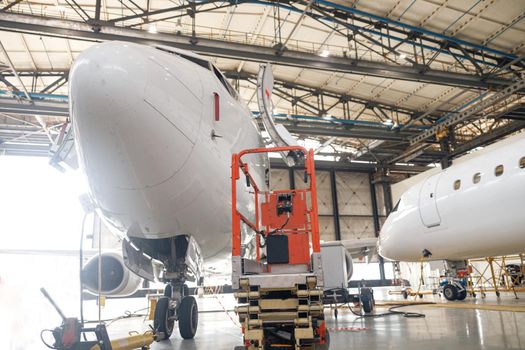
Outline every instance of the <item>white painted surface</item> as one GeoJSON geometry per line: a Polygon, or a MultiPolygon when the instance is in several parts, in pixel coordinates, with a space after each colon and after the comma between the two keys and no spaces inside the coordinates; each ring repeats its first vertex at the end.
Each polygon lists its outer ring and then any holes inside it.
{"type": "Polygon", "coordinates": [[[504,255],[523,252],[525,248],[525,168],[520,168],[520,159],[525,156],[525,133],[521,133],[458,160],[450,167],[440,173],[434,193],[437,211],[432,212],[432,203],[422,206],[421,194],[430,196],[432,185],[429,191],[422,189],[425,181],[415,184],[402,195],[397,211],[391,213],[383,226],[380,236],[379,252],[383,257],[401,261],[419,261],[425,248],[432,253],[432,259],[445,259],[458,260],[467,258],[504,255]],[[504,173],[500,176],[495,176],[495,168],[499,165],[504,165],[504,173]],[[477,172],[481,173],[481,181],[474,184],[473,177],[477,172]],[[461,180],[461,187],[457,190],[453,189],[455,180],[461,180]],[[437,226],[438,215],[441,220],[437,226]]]}
{"type": "MultiPolygon", "coordinates": [[[[195,238],[208,261],[227,257],[230,252],[231,212],[230,167],[232,153],[245,149],[263,146],[259,134],[251,119],[251,115],[245,104],[227,90],[213,72],[175,54],[150,47],[120,42],[109,42],[94,46],[83,52],[74,63],[70,73],[70,106],[80,164],[87,177],[91,193],[104,219],[119,231],[133,237],[164,238],[182,234],[190,235],[195,238]],[[220,120],[215,122],[214,105],[214,92],[220,95],[220,120]],[[221,137],[212,138],[212,132],[221,137]]],[[[239,181],[239,209],[249,217],[254,211],[253,201],[243,181],[239,181]]],[[[251,171],[258,176],[261,185],[267,161],[264,156],[249,156],[244,160],[249,162],[251,171]]]]}

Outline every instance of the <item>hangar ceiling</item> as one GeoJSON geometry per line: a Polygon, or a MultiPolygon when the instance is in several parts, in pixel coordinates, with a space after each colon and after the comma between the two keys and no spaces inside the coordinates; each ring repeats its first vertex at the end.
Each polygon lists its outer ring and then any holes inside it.
{"type": "Polygon", "coordinates": [[[524,88],[523,77],[525,47],[525,2],[518,0],[449,0],[273,1],[109,0],[51,0],[47,1],[5,0],[0,11],[0,86],[0,151],[10,154],[45,154],[56,140],[67,117],[67,74],[73,60],[85,49],[97,42],[108,40],[125,40],[155,45],[159,44],[191,49],[207,57],[229,77],[251,109],[256,112],[255,78],[260,62],[273,62],[277,86],[275,99],[277,119],[288,126],[291,132],[319,147],[319,154],[327,159],[343,162],[362,161],[382,164],[409,163],[424,165],[459,155],[521,129],[525,126],[524,88]]]}

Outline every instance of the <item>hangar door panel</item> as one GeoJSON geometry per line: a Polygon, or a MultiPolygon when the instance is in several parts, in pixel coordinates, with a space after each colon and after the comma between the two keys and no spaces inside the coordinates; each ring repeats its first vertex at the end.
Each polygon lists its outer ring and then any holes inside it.
{"type": "Polygon", "coordinates": [[[439,173],[430,177],[426,179],[422,186],[420,193],[419,200],[419,206],[420,214],[423,224],[428,227],[432,227],[440,225],[441,221],[437,206],[437,198],[436,193],[437,185],[440,179],[441,173],[439,173]]]}

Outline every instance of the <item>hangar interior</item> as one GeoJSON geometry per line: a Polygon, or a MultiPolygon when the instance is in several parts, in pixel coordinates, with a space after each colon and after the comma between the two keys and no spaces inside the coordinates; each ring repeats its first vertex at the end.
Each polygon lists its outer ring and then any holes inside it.
{"type": "MultiPolygon", "coordinates": [[[[271,63],[274,72],[273,119],[288,130],[300,145],[315,151],[320,241],[371,242],[354,256],[354,275],[347,286],[353,291],[364,285],[375,288],[377,318],[354,314],[352,307],[326,307],[325,315],[333,349],[356,347],[408,349],[426,346],[473,349],[525,348],[522,329],[524,306],[520,299],[524,281],[523,254],[471,261],[470,294],[465,302],[446,302],[440,294],[440,266],[425,262],[396,262],[383,259],[374,248],[381,229],[403,193],[426,171],[435,172],[452,166],[457,158],[474,155],[488,146],[520,132],[525,126],[524,81],[525,57],[525,2],[518,0],[278,0],[2,0],[0,12],[0,180],[3,196],[0,247],[0,304],[14,315],[1,317],[0,336],[8,341],[8,349],[43,348],[38,334],[42,328],[54,328],[61,321],[37,290],[44,285],[71,316],[79,314],[78,241],[82,241],[87,252],[83,264],[98,249],[119,249],[119,245],[97,215],[86,214],[76,198],[87,191],[77,161],[70,112],[69,80],[71,67],[82,52],[102,42],[117,41],[153,46],[160,50],[181,49],[196,52],[221,71],[251,111],[253,121],[263,129],[257,97],[259,64],[271,63]],[[385,315],[391,302],[405,303],[428,302],[436,305],[409,305],[406,310],[427,315],[417,318],[410,314],[385,315]],[[518,267],[511,277],[510,266],[518,267]]],[[[199,327],[195,340],[183,340],[175,333],[170,340],[152,344],[151,349],[228,349],[242,344],[242,335],[233,308],[229,265],[218,265],[205,288],[194,289],[200,309],[199,327]],[[223,279],[212,276],[222,268],[223,279]]],[[[143,294],[134,298],[109,298],[101,311],[93,297],[85,301],[86,319],[106,319],[110,336],[125,336],[131,330],[148,330],[144,306],[151,308],[143,294]],[[139,310],[140,317],[119,317],[127,310],[139,310]]],[[[302,188],[302,171],[286,165],[279,157],[271,157],[270,182],[273,190],[302,188]]],[[[141,290],[163,288],[161,284],[143,284],[141,290]]],[[[270,134],[262,131],[265,144],[272,145],[270,134]]]]}

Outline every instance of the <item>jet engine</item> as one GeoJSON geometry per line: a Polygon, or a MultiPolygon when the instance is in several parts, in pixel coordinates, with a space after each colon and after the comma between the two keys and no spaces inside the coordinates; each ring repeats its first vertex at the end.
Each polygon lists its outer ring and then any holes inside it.
{"type": "Polygon", "coordinates": [[[105,252],[91,258],[84,266],[82,272],[82,281],[85,288],[92,293],[98,293],[99,289],[99,261],[101,264],[101,281],[100,290],[102,295],[124,296],[132,294],[138,289],[143,280],[125,267],[123,257],[119,254],[115,252],[105,252]]]}

